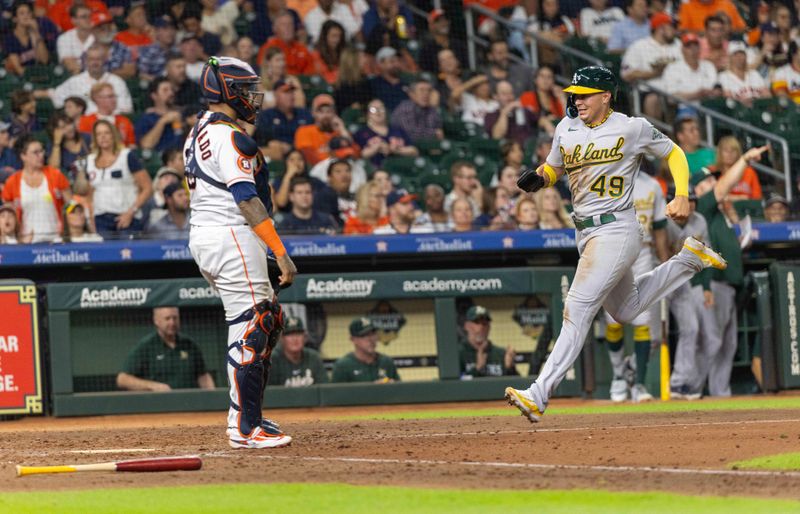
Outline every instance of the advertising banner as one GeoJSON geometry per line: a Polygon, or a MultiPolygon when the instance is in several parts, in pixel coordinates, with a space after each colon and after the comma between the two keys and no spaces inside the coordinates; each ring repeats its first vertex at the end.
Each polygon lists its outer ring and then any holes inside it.
{"type": "Polygon", "coordinates": [[[17,414],[43,414],[42,387],[36,289],[31,281],[0,281],[0,310],[2,317],[0,324],[0,415],[17,414]]]}

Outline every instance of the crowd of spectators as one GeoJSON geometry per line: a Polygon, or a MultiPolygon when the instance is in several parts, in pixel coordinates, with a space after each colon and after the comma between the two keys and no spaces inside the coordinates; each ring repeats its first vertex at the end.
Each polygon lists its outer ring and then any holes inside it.
{"type": "MultiPolygon", "coordinates": [[[[250,131],[261,148],[271,169],[276,222],[283,233],[359,234],[491,230],[541,230],[572,227],[568,183],[532,196],[515,187],[521,168],[540,165],[548,151],[555,126],[565,114],[566,99],[555,77],[567,71],[558,55],[542,44],[533,69],[529,42],[532,33],[560,43],[579,37],[621,59],[620,79],[666,91],[682,100],[677,116],[666,111],[662,94],[646,94],[642,108],[649,115],[675,124],[675,138],[687,153],[692,171],[723,175],[743,152],[736,137],[722,137],[715,148],[706,148],[691,105],[712,98],[729,98],[747,105],[769,95],[800,103],[800,58],[796,1],[752,2],[748,13],[731,0],[624,0],[494,2],[511,24],[504,27],[486,18],[475,28],[490,39],[477,69],[468,71],[464,27],[453,24],[460,13],[433,9],[425,17],[416,15],[400,0],[261,0],[208,0],[161,3],[121,0],[67,0],[59,2],[15,2],[1,13],[3,82],[20,84],[44,68],[48,79],[9,91],[0,118],[0,243],[80,241],[122,238],[186,239],[188,231],[188,198],[181,186],[183,174],[182,144],[204,103],[197,81],[204,63],[210,55],[232,55],[252,64],[262,77],[266,103],[250,131]]],[[[726,200],[735,223],[737,200],[758,201],[767,221],[783,221],[798,213],[776,190],[765,199],[757,173],[750,167],[726,200]]],[[[659,177],[666,192],[671,184],[657,162],[642,166],[659,177]]]]}

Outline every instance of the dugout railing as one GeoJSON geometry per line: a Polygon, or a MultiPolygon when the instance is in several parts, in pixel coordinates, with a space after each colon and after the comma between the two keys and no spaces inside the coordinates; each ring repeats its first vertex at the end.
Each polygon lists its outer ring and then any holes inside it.
{"type": "MultiPolygon", "coordinates": [[[[300,276],[292,287],[280,293],[281,300],[293,314],[306,317],[310,344],[317,345],[329,361],[353,349],[344,328],[354,316],[376,316],[383,326],[378,350],[395,358],[404,381],[390,384],[328,384],[305,387],[270,387],[266,396],[267,407],[388,404],[501,399],[506,385],[520,387],[531,382],[530,367],[537,346],[524,343],[526,337],[532,339],[538,325],[548,324],[556,335],[561,325],[564,298],[575,270],[567,268],[509,268],[476,270],[388,272],[300,276]],[[457,330],[466,307],[474,303],[488,306],[493,315],[492,341],[503,347],[509,341],[519,342],[518,368],[523,376],[461,380],[457,330]],[[320,331],[317,317],[321,308],[325,313],[325,330],[320,331]],[[398,324],[398,313],[405,321],[398,324]]],[[[52,284],[46,288],[51,403],[53,415],[64,416],[226,409],[229,401],[224,372],[226,332],[220,300],[202,279],[176,279],[52,284]],[[164,305],[181,307],[182,332],[194,338],[203,350],[209,370],[213,371],[217,389],[210,391],[189,389],[157,394],[115,390],[114,379],[128,353],[138,339],[154,330],[149,320],[152,307],[164,305]]],[[[564,397],[584,395],[584,377],[584,365],[580,360],[556,392],[564,397]]]]}

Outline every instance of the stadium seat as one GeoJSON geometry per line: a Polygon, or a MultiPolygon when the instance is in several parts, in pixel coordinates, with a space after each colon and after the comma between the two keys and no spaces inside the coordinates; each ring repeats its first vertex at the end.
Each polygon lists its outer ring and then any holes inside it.
{"type": "Polygon", "coordinates": [[[749,214],[753,219],[764,219],[763,205],[762,200],[739,200],[732,203],[737,215],[741,218],[743,218],[749,214]]]}

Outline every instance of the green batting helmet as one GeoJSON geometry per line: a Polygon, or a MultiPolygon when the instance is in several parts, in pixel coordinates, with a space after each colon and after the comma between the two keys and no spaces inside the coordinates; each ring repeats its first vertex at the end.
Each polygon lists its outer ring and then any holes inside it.
{"type": "Polygon", "coordinates": [[[577,117],[577,108],[574,107],[574,100],[573,95],[578,94],[591,94],[609,91],[614,99],[616,99],[617,91],[617,80],[614,74],[607,68],[600,66],[587,66],[577,70],[573,76],[570,86],[564,89],[564,92],[569,93],[567,113],[571,118],[577,117]]]}

